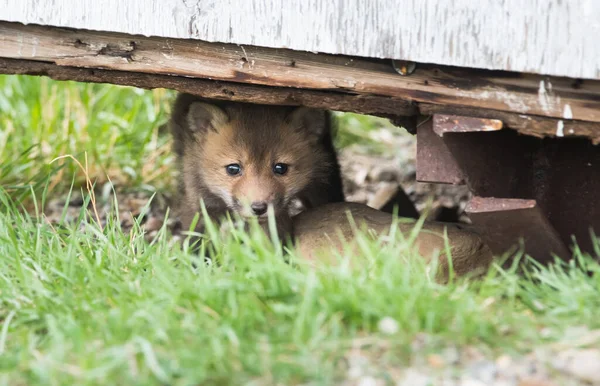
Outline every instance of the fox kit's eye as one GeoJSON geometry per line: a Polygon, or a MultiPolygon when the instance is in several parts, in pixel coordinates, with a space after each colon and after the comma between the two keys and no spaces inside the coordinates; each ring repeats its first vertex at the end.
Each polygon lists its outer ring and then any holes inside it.
{"type": "Polygon", "coordinates": [[[230,164],[225,167],[228,175],[233,176],[238,175],[241,171],[241,166],[238,164],[230,164]]]}
{"type": "Polygon", "coordinates": [[[273,171],[275,174],[282,175],[286,174],[288,170],[288,165],[283,163],[278,163],[273,166],[273,171]]]}

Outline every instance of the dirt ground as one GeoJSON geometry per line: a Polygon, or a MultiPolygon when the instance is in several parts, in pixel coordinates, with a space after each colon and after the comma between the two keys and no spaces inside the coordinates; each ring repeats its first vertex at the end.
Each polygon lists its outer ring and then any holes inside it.
{"type": "MultiPolygon", "coordinates": [[[[571,386],[600,385],[600,374],[597,367],[600,360],[600,350],[593,348],[574,348],[574,342],[595,342],[598,337],[598,331],[591,331],[581,327],[568,329],[564,342],[538,347],[526,355],[518,357],[505,354],[486,352],[474,346],[448,346],[435,352],[427,351],[429,337],[424,334],[418,335],[411,344],[411,360],[406,366],[400,367],[395,365],[385,366],[385,354],[388,350],[389,343],[384,339],[365,338],[369,342],[363,342],[368,350],[363,349],[359,341],[344,359],[344,368],[347,372],[347,379],[342,385],[347,386],[382,386],[390,384],[401,386],[549,386],[567,385],[571,386]]],[[[383,320],[379,327],[382,333],[392,325],[389,321],[383,320]]]]}

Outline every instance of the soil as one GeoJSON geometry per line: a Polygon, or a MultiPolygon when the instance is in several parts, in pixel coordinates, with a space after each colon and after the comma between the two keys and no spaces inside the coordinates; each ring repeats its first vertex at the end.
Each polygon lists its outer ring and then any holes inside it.
{"type": "MultiPolygon", "coordinates": [[[[369,336],[362,341],[358,338],[341,362],[340,368],[346,375],[340,384],[347,386],[381,386],[388,385],[411,386],[557,386],[600,385],[600,373],[597,366],[600,360],[600,350],[596,349],[600,331],[591,331],[583,327],[574,327],[565,332],[570,338],[558,343],[538,347],[524,355],[509,355],[505,353],[488,352],[474,346],[448,346],[432,351],[430,345],[431,338],[424,334],[418,335],[411,344],[411,354],[405,366],[399,366],[388,358],[391,351],[389,340],[384,337],[369,336]],[[576,348],[575,340],[589,342],[594,348],[576,348]]],[[[380,332],[386,335],[385,329],[380,322],[380,332]]],[[[385,324],[390,325],[393,321],[388,320],[385,324]]]]}

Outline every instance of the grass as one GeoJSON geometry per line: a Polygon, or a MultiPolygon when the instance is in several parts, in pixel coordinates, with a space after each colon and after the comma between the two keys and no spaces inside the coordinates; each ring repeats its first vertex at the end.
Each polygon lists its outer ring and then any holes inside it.
{"type": "Polygon", "coordinates": [[[371,154],[375,154],[382,155],[389,152],[394,149],[382,142],[381,134],[385,132],[385,135],[398,136],[409,135],[405,129],[395,126],[387,119],[351,113],[335,113],[339,133],[336,137],[336,141],[335,145],[339,149],[355,145],[360,145],[359,148],[371,154]]]}
{"type": "Polygon", "coordinates": [[[529,263],[524,275],[495,268],[481,281],[456,280],[446,285],[437,284],[404,239],[398,239],[386,246],[362,234],[361,254],[340,257],[340,264],[308,267],[292,253],[291,265],[259,232],[245,233],[238,229],[218,240],[214,265],[200,264],[186,248],[172,242],[165,227],[148,243],[139,224],[129,233],[122,233],[116,209],[103,229],[95,223],[93,214],[82,210],[79,221],[51,225],[36,216],[51,195],[67,193],[74,177],[76,187],[85,186],[84,175],[71,160],[50,161],[69,153],[82,162],[87,152],[90,177],[104,184],[108,177],[130,189],[169,189],[171,178],[169,139],[159,129],[168,112],[169,93],[162,91],[145,92],[128,88],[53,82],[46,79],[0,76],[0,288],[0,384],[12,385],[113,384],[337,384],[349,374],[342,364],[358,348],[375,361],[382,377],[417,357],[447,346],[476,346],[488,352],[526,353],[533,347],[558,341],[570,326],[600,327],[596,310],[600,308],[600,266],[589,256],[577,252],[575,261],[544,268],[529,263]],[[379,326],[386,319],[396,327],[393,332],[379,326]],[[423,349],[415,349],[414,341],[427,337],[423,349]],[[29,211],[22,209],[23,202],[37,204],[29,211]]]}
{"type": "MultiPolygon", "coordinates": [[[[28,197],[32,188],[39,194],[47,187],[50,193],[66,192],[75,176],[75,186],[85,185],[85,176],[74,162],[63,159],[52,162],[57,157],[71,155],[83,163],[87,155],[90,177],[98,186],[107,183],[109,177],[113,184],[121,188],[167,191],[173,186],[173,158],[170,147],[170,139],[164,125],[167,120],[174,92],[162,89],[149,91],[128,87],[70,82],[59,82],[44,78],[0,75],[0,184],[15,197],[28,197]]],[[[372,135],[383,128],[395,134],[406,133],[384,119],[337,113],[341,133],[336,138],[336,147],[341,148],[361,142],[371,153],[380,153],[388,148],[380,144],[372,135]]]]}
{"type": "Polygon", "coordinates": [[[87,152],[90,177],[100,185],[106,182],[108,175],[114,184],[125,187],[155,190],[167,189],[172,183],[172,160],[168,135],[160,128],[166,121],[170,108],[169,102],[172,93],[164,90],[144,91],[139,89],[105,85],[70,82],[58,82],[43,78],[0,75],[0,184],[13,194],[17,192],[26,194],[34,186],[39,194],[44,187],[39,185],[48,183],[50,193],[68,190],[74,174],[78,185],[84,184],[85,178],[75,163],[67,160],[51,161],[57,157],[69,154],[82,161],[87,152]]]}

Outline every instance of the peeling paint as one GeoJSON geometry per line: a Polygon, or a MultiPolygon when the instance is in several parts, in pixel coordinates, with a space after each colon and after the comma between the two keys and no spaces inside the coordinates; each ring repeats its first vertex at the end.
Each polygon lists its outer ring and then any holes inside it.
{"type": "Polygon", "coordinates": [[[573,119],[573,114],[571,108],[569,104],[565,104],[564,108],[563,117],[566,119],[573,119]]]}
{"type": "Polygon", "coordinates": [[[541,108],[545,113],[549,114],[557,108],[560,104],[560,97],[556,95],[552,92],[552,85],[550,82],[546,82],[542,79],[539,84],[538,95],[538,102],[541,108]]]}
{"type": "Polygon", "coordinates": [[[540,105],[545,112],[549,112],[548,103],[547,92],[545,87],[545,83],[542,79],[539,84],[538,95],[538,101],[540,105]]]}
{"type": "MultiPolygon", "coordinates": [[[[520,96],[510,92],[504,91],[488,90],[480,92],[475,95],[478,99],[486,100],[490,100],[497,99],[504,103],[513,111],[517,111],[521,113],[526,113],[531,110],[530,106],[526,103],[525,99],[520,96]]],[[[473,97],[473,93],[461,90],[457,90],[456,92],[458,96],[465,97],[473,97]]]]}
{"type": "Polygon", "coordinates": [[[559,137],[564,137],[564,122],[561,120],[560,119],[557,123],[557,127],[556,136],[559,137]]]}

